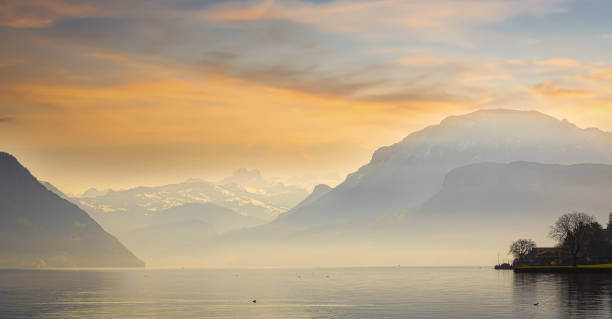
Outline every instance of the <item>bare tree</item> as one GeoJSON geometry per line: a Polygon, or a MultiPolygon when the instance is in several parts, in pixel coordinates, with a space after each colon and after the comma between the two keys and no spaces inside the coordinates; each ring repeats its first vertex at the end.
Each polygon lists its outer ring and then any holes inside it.
{"type": "Polygon", "coordinates": [[[572,258],[572,265],[576,267],[576,261],[578,253],[587,246],[588,231],[594,223],[597,223],[594,217],[581,212],[574,212],[562,215],[551,227],[550,237],[558,241],[558,245],[568,251],[572,258]]]}
{"type": "Polygon", "coordinates": [[[509,253],[513,254],[513,255],[516,259],[520,260],[530,252],[536,247],[536,245],[534,241],[530,239],[519,239],[511,244],[510,246],[509,253]]]}

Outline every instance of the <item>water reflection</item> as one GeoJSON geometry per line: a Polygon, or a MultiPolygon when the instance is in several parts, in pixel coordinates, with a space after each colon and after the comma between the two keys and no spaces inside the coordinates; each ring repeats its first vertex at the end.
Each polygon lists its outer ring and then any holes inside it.
{"type": "Polygon", "coordinates": [[[15,318],[297,318],[471,318],[609,318],[612,311],[612,274],[598,273],[563,274],[529,273],[515,274],[511,271],[496,271],[489,268],[396,268],[389,268],[226,270],[128,270],[106,271],[0,271],[0,317],[15,318]],[[252,304],[251,299],[257,299],[257,304],[252,304]]]}
{"type": "Polygon", "coordinates": [[[597,311],[603,314],[611,314],[610,310],[612,278],[610,274],[602,273],[574,273],[572,274],[565,274],[565,276],[558,276],[560,284],[560,298],[562,303],[566,305],[568,313],[576,315],[583,315],[592,314],[597,311]]]}
{"type": "Polygon", "coordinates": [[[513,299],[516,306],[532,314],[547,314],[547,317],[570,318],[590,318],[595,317],[608,318],[612,312],[612,274],[606,273],[516,273],[513,277],[513,299]]]}

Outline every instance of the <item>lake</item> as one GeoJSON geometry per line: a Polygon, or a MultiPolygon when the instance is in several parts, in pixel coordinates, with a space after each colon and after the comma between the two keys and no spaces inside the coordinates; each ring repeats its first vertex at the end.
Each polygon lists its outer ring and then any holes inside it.
{"type": "Polygon", "coordinates": [[[570,318],[608,318],[612,312],[612,274],[598,273],[566,274],[518,273],[474,267],[431,268],[392,267],[384,268],[250,269],[110,270],[0,270],[0,318],[271,318],[570,318]]]}

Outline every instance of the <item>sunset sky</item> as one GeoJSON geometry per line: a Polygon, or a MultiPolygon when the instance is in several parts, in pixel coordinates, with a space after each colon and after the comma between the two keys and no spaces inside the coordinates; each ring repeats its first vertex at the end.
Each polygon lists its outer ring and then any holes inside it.
{"type": "Polygon", "coordinates": [[[595,126],[612,132],[612,4],[609,0],[417,1],[199,1],[195,0],[119,1],[3,0],[0,5],[0,150],[12,153],[37,176],[68,192],[78,193],[91,186],[117,188],[178,182],[192,177],[216,180],[241,167],[261,169],[263,175],[306,184],[337,181],[367,162],[375,148],[396,142],[411,132],[439,122],[442,118],[483,108],[532,109],[570,120],[582,128],[595,126]]]}

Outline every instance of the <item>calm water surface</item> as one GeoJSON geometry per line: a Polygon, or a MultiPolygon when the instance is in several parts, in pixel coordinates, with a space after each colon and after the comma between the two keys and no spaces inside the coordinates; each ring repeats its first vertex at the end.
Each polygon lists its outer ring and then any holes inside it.
{"type": "Polygon", "coordinates": [[[282,318],[585,318],[612,318],[612,274],[515,274],[510,271],[497,271],[486,268],[396,268],[217,270],[89,270],[83,271],[61,270],[0,270],[0,317],[5,318],[282,318]]]}

